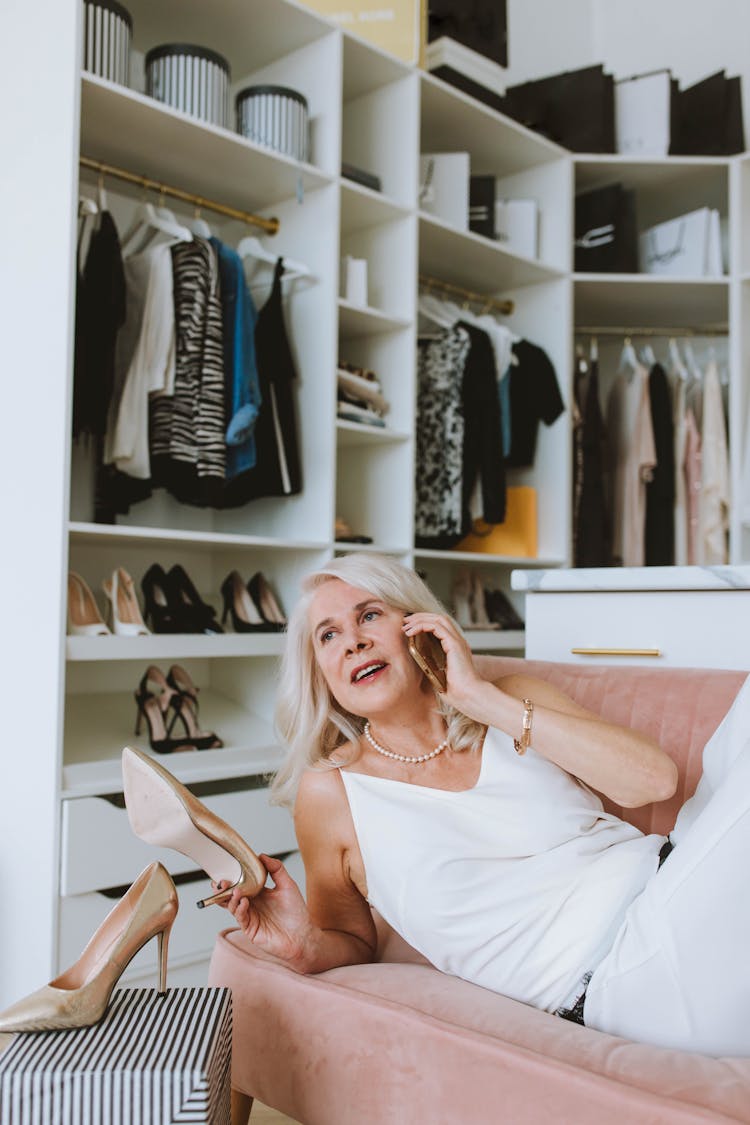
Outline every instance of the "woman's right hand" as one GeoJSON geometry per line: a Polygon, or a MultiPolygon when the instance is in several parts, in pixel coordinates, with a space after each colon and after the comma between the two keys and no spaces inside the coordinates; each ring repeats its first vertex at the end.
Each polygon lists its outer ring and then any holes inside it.
{"type": "MultiPolygon", "coordinates": [[[[317,930],[310,918],[305,901],[297,885],[288,873],[280,860],[261,853],[260,859],[273,881],[273,887],[266,886],[252,898],[242,896],[237,889],[223,904],[230,912],[246,937],[263,952],[284,962],[291,968],[304,973],[306,961],[312,952],[314,937],[317,930]]],[[[229,883],[216,883],[216,889],[223,889],[229,883]]]]}

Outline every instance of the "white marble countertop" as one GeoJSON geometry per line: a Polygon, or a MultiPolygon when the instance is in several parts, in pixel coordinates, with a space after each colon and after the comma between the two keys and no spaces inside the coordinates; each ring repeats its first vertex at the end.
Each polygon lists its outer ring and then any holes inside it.
{"type": "Polygon", "coordinates": [[[708,590],[750,589],[750,565],[715,567],[691,566],[586,568],[569,568],[532,570],[519,569],[511,571],[511,587],[515,590],[529,592],[629,591],[708,590]]]}

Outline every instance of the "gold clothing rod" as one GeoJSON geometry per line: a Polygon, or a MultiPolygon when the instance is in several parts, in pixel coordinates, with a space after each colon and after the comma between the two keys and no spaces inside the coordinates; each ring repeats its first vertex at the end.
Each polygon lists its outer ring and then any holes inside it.
{"type": "Polygon", "coordinates": [[[719,337],[728,335],[728,327],[714,326],[672,327],[664,327],[600,326],[576,326],[574,332],[576,336],[581,336],[656,337],[668,337],[681,338],[706,336],[707,337],[719,337]]]}
{"type": "Polygon", "coordinates": [[[473,303],[481,304],[487,309],[494,309],[505,315],[511,315],[514,311],[515,305],[512,300],[506,300],[469,290],[451,283],[420,274],[419,279],[419,285],[427,290],[436,289],[453,294],[473,303]]]}
{"type": "Polygon", "coordinates": [[[267,218],[226,205],[150,178],[82,155],[78,160],[81,166],[92,170],[100,175],[119,179],[157,192],[162,195],[173,197],[201,209],[206,209],[249,225],[260,227],[267,234],[276,234],[280,224],[276,217],[267,218]]]}

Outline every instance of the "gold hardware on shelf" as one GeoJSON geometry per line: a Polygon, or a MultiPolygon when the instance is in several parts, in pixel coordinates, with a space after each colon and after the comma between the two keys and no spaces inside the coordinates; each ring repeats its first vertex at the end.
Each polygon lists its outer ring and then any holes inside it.
{"type": "Polygon", "coordinates": [[[81,166],[93,170],[101,176],[108,176],[159,192],[160,196],[170,196],[201,209],[207,209],[222,215],[260,228],[267,234],[276,234],[280,225],[278,218],[267,218],[229,206],[133,172],[81,155],[79,162],[81,166]]]}
{"type": "Polygon", "coordinates": [[[487,310],[493,309],[504,315],[510,315],[514,312],[515,306],[513,300],[496,298],[489,295],[480,293],[425,275],[419,274],[419,285],[427,290],[436,289],[461,297],[465,301],[482,305],[487,310]]]}
{"type": "Polygon", "coordinates": [[[570,650],[572,654],[588,656],[612,656],[635,657],[659,657],[663,654],[660,649],[652,648],[633,648],[577,647],[570,650]]]}

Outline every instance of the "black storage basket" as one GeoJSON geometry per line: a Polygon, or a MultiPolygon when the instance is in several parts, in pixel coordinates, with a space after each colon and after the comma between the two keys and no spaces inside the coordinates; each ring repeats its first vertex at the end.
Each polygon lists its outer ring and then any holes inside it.
{"type": "Polygon", "coordinates": [[[132,33],[132,17],[125,7],[116,0],[84,0],[83,11],[83,53],[82,64],[85,71],[123,85],[128,85],[129,77],[130,48],[132,33]]]}
{"type": "Polygon", "coordinates": [[[308,161],[308,106],[305,97],[297,91],[287,87],[272,85],[249,86],[236,95],[236,121],[237,131],[246,138],[303,162],[308,161]]]}
{"type": "Polygon", "coordinates": [[[165,44],[148,50],[145,61],[147,94],[160,101],[214,125],[226,127],[228,122],[228,93],[230,77],[229,63],[219,53],[205,47],[186,44],[165,44]]]}

